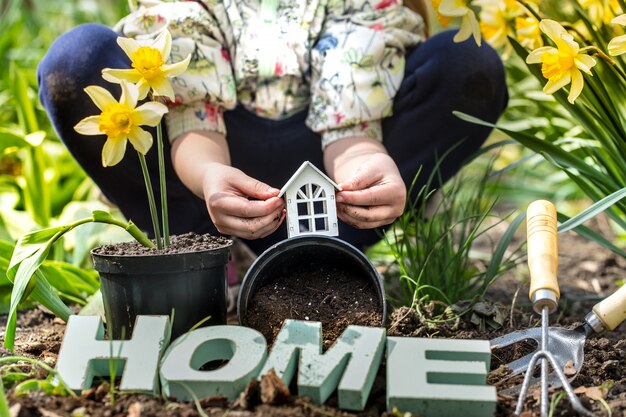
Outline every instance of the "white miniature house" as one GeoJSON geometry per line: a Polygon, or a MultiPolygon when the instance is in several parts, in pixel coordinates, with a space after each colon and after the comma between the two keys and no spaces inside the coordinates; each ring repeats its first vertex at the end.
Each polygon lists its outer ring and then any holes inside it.
{"type": "Polygon", "coordinates": [[[319,234],[333,236],[338,236],[338,226],[335,197],[335,190],[341,190],[339,186],[310,162],[305,161],[283,187],[279,193],[279,197],[285,197],[287,211],[286,216],[288,237],[310,234],[319,234]]]}

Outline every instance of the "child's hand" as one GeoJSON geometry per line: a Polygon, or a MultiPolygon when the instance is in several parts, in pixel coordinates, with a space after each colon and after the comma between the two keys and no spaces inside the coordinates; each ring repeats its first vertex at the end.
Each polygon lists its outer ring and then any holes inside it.
{"type": "Polygon", "coordinates": [[[204,198],[211,218],[219,232],[247,239],[255,239],[267,236],[276,230],[281,224],[285,217],[284,210],[284,201],[277,197],[279,190],[248,176],[238,169],[219,163],[214,163],[207,167],[203,183],[204,198]]]}
{"type": "Polygon", "coordinates": [[[365,138],[347,138],[330,144],[326,149],[325,158],[327,170],[335,180],[342,187],[342,191],[337,193],[337,214],[340,219],[357,228],[373,228],[389,224],[403,213],[406,197],[406,188],[397,167],[380,142],[365,138]]]}

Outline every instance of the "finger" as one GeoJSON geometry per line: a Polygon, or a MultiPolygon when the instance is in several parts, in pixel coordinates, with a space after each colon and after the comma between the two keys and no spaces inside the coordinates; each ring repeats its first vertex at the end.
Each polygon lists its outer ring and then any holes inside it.
{"type": "Polygon", "coordinates": [[[265,216],[277,210],[284,207],[284,200],[277,197],[272,197],[266,200],[249,200],[246,198],[231,194],[221,193],[211,196],[209,203],[211,209],[230,216],[245,218],[253,218],[265,216]]]}
{"type": "Polygon", "coordinates": [[[241,171],[238,171],[234,178],[231,179],[231,183],[245,196],[265,200],[278,195],[280,190],[270,186],[263,182],[248,176],[241,171]]]}
{"type": "Polygon", "coordinates": [[[337,193],[336,199],[337,203],[345,203],[350,205],[363,206],[368,206],[391,205],[399,207],[404,207],[406,196],[404,187],[400,187],[396,184],[380,184],[366,189],[354,191],[344,191],[337,193]]]}
{"type": "Polygon", "coordinates": [[[256,239],[264,236],[272,232],[282,220],[282,207],[267,215],[253,218],[244,218],[232,216],[223,216],[214,223],[220,233],[232,235],[247,239],[256,239]]]}
{"type": "Polygon", "coordinates": [[[373,175],[369,172],[357,171],[357,173],[352,177],[338,184],[341,189],[345,191],[361,190],[370,187],[383,179],[382,174],[378,173],[373,175]]]}
{"type": "Polygon", "coordinates": [[[398,210],[394,207],[389,205],[379,206],[370,206],[366,207],[343,204],[337,204],[337,213],[339,218],[345,222],[357,228],[372,228],[387,225],[393,222],[399,215],[398,210]]]}

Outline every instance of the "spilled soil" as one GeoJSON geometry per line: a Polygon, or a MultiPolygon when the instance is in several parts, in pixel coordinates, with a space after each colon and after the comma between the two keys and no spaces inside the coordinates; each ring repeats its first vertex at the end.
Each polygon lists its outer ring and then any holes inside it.
{"type": "MultiPolygon", "coordinates": [[[[229,416],[233,417],[264,416],[403,416],[385,411],[385,383],[384,366],[381,367],[365,410],[359,414],[336,409],[336,394],[323,406],[315,405],[305,398],[296,396],[294,387],[284,387],[275,379],[269,379],[247,389],[237,401],[231,402],[219,397],[205,398],[196,403],[179,403],[145,395],[121,394],[108,386],[108,381],[97,381],[93,388],[75,397],[48,395],[40,391],[16,390],[16,384],[5,383],[13,416],[129,416],[229,416]]],[[[472,312],[461,319],[444,325],[433,326],[423,319],[428,310],[423,308],[421,316],[414,310],[403,308],[393,311],[388,320],[388,336],[443,337],[459,339],[491,339],[515,330],[539,326],[539,317],[532,312],[527,297],[528,288],[526,267],[520,266],[497,281],[489,291],[486,301],[473,307],[472,312]]],[[[580,324],[593,305],[616,290],[616,282],[626,275],[626,261],[573,234],[559,236],[560,254],[559,276],[562,295],[558,312],[550,317],[550,325],[571,328],[580,324]]],[[[583,405],[597,415],[606,415],[609,408],[614,416],[626,416],[626,325],[622,324],[614,331],[590,336],[585,343],[585,361],[572,383],[583,405]]],[[[43,361],[51,365],[56,361],[65,325],[42,308],[23,312],[19,315],[16,353],[43,361]]],[[[497,416],[512,416],[517,400],[515,396],[507,395],[504,390],[521,382],[519,377],[510,378],[507,363],[534,350],[536,346],[531,343],[521,343],[511,348],[494,351],[487,383],[498,387],[497,416]]],[[[555,417],[575,415],[566,397],[561,397],[559,389],[551,390],[550,395],[555,417]]],[[[523,417],[539,415],[538,389],[533,387],[525,403],[523,417]]],[[[46,372],[38,371],[32,374],[40,379],[46,372]]],[[[2,349],[1,356],[7,356],[11,353],[2,349]]],[[[29,369],[28,364],[22,364],[24,370],[29,369]]],[[[5,316],[0,325],[4,327],[5,316]]]]}

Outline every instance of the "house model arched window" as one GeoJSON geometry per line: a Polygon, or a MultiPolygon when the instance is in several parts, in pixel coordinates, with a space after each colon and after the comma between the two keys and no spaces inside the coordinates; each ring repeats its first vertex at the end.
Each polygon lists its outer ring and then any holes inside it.
{"type": "Polygon", "coordinates": [[[335,190],[342,190],[332,180],[310,162],[305,161],[280,191],[279,197],[285,197],[287,211],[286,216],[288,237],[292,237],[307,234],[319,234],[333,236],[338,236],[338,227],[335,197],[335,190]]]}

